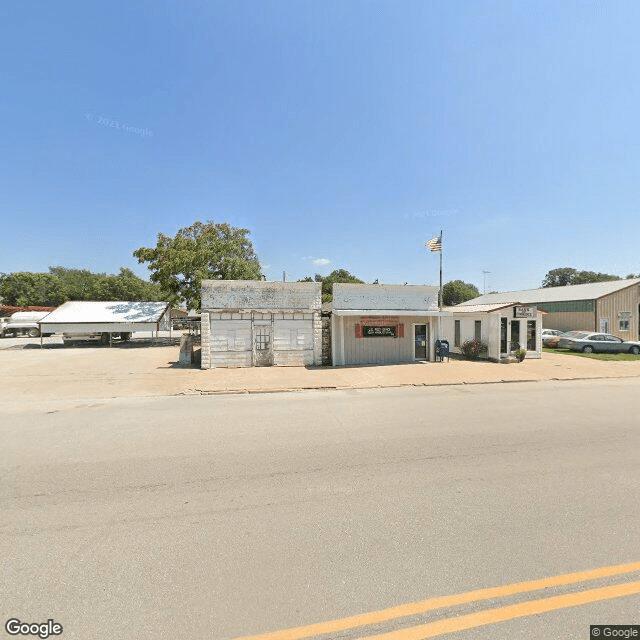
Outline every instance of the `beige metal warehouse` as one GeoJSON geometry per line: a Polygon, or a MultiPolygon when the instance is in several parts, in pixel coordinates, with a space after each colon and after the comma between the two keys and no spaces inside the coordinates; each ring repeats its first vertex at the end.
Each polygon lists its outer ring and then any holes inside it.
{"type": "Polygon", "coordinates": [[[562,331],[577,330],[596,331],[615,335],[623,339],[636,340],[640,337],[640,278],[586,284],[487,294],[478,297],[461,304],[459,307],[489,304],[516,304],[535,305],[539,309],[546,312],[544,319],[544,328],[557,329],[562,331]]]}

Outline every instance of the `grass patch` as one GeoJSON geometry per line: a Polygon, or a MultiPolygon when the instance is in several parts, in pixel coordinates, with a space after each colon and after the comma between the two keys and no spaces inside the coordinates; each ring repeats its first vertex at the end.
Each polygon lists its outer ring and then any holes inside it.
{"type": "Polygon", "coordinates": [[[640,360],[640,355],[635,355],[627,353],[586,353],[563,349],[559,349],[547,347],[543,347],[542,352],[553,353],[564,355],[570,355],[606,361],[635,361],[640,360]]]}

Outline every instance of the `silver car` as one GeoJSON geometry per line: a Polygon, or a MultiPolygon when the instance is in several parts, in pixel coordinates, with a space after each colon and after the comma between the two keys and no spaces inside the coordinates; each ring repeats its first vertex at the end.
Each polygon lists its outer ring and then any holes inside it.
{"type": "Polygon", "coordinates": [[[624,353],[630,353],[636,355],[640,354],[640,341],[634,341],[624,340],[611,334],[590,332],[576,332],[569,335],[561,336],[558,347],[586,353],[624,353]]]}

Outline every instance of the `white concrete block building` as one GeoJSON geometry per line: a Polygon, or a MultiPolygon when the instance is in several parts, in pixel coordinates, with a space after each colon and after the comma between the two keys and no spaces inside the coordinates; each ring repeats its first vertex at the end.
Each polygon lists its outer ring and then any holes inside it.
{"type": "Polygon", "coordinates": [[[252,281],[206,280],[202,284],[201,341],[201,368],[267,366],[291,366],[322,365],[321,284],[305,282],[297,283],[252,281]]]}

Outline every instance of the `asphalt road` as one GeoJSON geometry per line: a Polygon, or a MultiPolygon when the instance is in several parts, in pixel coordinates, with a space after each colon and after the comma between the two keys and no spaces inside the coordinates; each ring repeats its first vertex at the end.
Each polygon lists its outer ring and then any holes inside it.
{"type": "Polygon", "coordinates": [[[515,638],[589,639],[589,624],[640,622],[640,559],[640,426],[635,379],[255,395],[106,399],[0,412],[1,623],[12,617],[28,623],[52,619],[63,625],[62,639],[234,638],[340,619],[333,631],[326,625],[295,634],[278,633],[270,637],[363,638],[385,633],[389,640],[441,636],[457,640],[515,638]],[[424,604],[416,610],[387,611],[393,606],[490,587],[504,589],[424,604]],[[367,625],[354,627],[346,617],[359,614],[367,625]],[[556,576],[588,570],[596,573],[563,579],[556,576]],[[416,627],[441,620],[440,627],[414,631],[416,627]],[[462,620],[473,626],[464,631],[454,631],[462,620]],[[613,565],[629,565],[615,571],[601,569],[613,565]],[[545,578],[535,585],[510,585],[545,578]],[[493,610],[480,619],[475,612],[493,610]]]}

